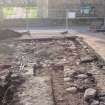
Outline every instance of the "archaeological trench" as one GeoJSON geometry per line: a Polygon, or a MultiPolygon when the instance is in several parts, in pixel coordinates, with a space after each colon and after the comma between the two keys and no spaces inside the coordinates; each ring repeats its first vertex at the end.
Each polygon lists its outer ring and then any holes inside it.
{"type": "Polygon", "coordinates": [[[105,65],[104,61],[101,57],[101,56],[96,53],[88,44],[83,41],[83,39],[75,36],[71,36],[69,37],[65,37],[37,39],[12,39],[4,40],[0,41],[0,105],[105,105],[105,65]]]}

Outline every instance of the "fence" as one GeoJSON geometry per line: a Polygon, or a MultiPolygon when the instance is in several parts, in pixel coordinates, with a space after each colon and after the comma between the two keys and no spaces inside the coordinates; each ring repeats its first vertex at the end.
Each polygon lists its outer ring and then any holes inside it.
{"type": "MultiPolygon", "coordinates": [[[[0,10],[1,14],[0,17],[2,20],[0,22],[0,27],[3,28],[7,28],[24,29],[29,30],[31,29],[48,28],[46,29],[50,28],[54,29],[59,28],[66,28],[72,25],[73,24],[77,24],[75,25],[83,23],[87,24],[93,21],[93,20],[95,21],[99,20],[103,21],[103,19],[104,15],[102,13],[100,16],[96,10],[90,10],[86,8],[85,10],[77,9],[47,9],[49,10],[43,9],[39,10],[35,7],[6,7],[1,9],[3,10],[1,12],[0,10]],[[67,14],[71,12],[74,12],[76,15],[75,19],[71,19],[67,17],[67,14]]],[[[102,7],[101,7],[98,11],[102,11],[100,10],[104,8],[102,7]]]]}

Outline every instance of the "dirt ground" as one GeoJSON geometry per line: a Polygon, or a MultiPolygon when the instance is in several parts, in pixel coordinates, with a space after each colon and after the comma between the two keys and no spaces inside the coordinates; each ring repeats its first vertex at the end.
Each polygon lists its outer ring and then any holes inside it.
{"type": "MultiPolygon", "coordinates": [[[[10,40],[2,41],[0,45],[1,45],[1,49],[4,44],[7,47],[4,47],[7,51],[3,50],[4,51],[6,56],[5,57],[1,56],[2,59],[0,61],[2,65],[6,64],[10,64],[12,67],[9,69],[3,69],[0,73],[1,78],[3,79],[6,74],[7,76],[7,71],[9,70],[13,72],[14,74],[23,76],[25,80],[19,87],[15,92],[12,101],[8,101],[12,103],[6,103],[5,105],[9,104],[12,105],[95,105],[92,103],[97,102],[98,104],[96,105],[104,105],[104,100],[100,100],[100,98],[99,94],[103,93],[104,95],[105,91],[105,78],[104,74],[105,74],[104,70],[105,64],[101,58],[94,51],[94,50],[89,47],[81,38],[74,37],[69,37],[65,38],[64,36],[61,38],[54,38],[54,35],[53,38],[39,38],[33,40],[32,37],[27,39],[22,39],[24,38],[14,40],[10,40]],[[88,89],[91,88],[97,91],[97,95],[93,97],[89,97],[88,101],[84,100],[84,98],[85,93],[86,95],[86,90],[88,89]],[[7,48],[11,51],[8,54],[8,52],[7,48]]],[[[3,54],[1,51],[1,55],[3,54]]],[[[105,98],[104,96],[101,98],[105,98]]]]}
{"type": "Polygon", "coordinates": [[[83,96],[86,89],[89,88],[99,89],[100,91],[104,91],[104,85],[101,80],[105,78],[101,78],[98,76],[104,77],[103,72],[99,70],[100,68],[97,66],[99,62],[99,58],[96,60],[90,61],[90,63],[86,63],[80,64],[82,58],[88,57],[85,59],[96,56],[94,52],[87,46],[82,43],[81,39],[80,39],[72,37],[69,39],[62,38],[60,39],[56,39],[28,40],[14,41],[8,40],[1,43],[4,44],[4,43],[9,46],[10,49],[11,47],[11,54],[7,54],[9,57],[9,59],[5,58],[5,60],[10,62],[12,64],[14,73],[21,74],[22,74],[25,79],[25,81],[18,89],[14,96],[15,104],[18,105],[46,105],[50,105],[54,104],[59,105],[86,105],[91,103],[89,102],[90,103],[84,101],[84,97],[83,96]],[[75,79],[75,73],[77,73],[77,76],[83,74],[87,76],[87,81],[88,82],[84,83],[84,80],[75,79]],[[70,92],[71,87],[76,89],[76,93],[74,92],[75,93],[70,92]],[[37,68],[36,71],[33,71],[33,65],[36,65],[37,68]],[[88,74],[86,73],[90,73],[92,76],[90,79],[90,76],[88,79],[88,74]],[[17,101],[16,100],[15,96],[18,96],[17,101]],[[91,78],[94,78],[92,77],[96,78],[91,81],[91,78]],[[98,83],[94,82],[98,80],[98,83]],[[36,76],[33,76],[33,72],[34,74],[36,76]],[[69,80],[66,79],[69,78],[69,80]]]}

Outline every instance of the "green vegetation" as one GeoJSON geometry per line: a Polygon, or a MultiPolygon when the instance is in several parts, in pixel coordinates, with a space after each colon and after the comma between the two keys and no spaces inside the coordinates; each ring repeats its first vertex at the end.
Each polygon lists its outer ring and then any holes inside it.
{"type": "Polygon", "coordinates": [[[7,18],[12,15],[13,11],[13,7],[4,7],[3,10],[3,14],[5,18],[7,18]]]}
{"type": "Polygon", "coordinates": [[[37,16],[37,8],[33,7],[26,7],[27,14],[27,18],[36,18],[37,16]]]}
{"type": "MultiPolygon", "coordinates": [[[[21,7],[23,10],[23,14],[26,14],[27,11],[27,15],[24,15],[27,17],[20,17],[23,18],[37,18],[37,8],[33,7],[21,7]]],[[[16,7],[5,7],[4,6],[3,11],[4,18],[11,18],[14,14],[15,16],[14,15],[14,19],[16,15],[17,17],[17,13],[19,12],[17,12],[15,13],[14,9],[16,9],[16,7]]],[[[17,6],[17,11],[18,11],[18,7],[17,6]]]]}

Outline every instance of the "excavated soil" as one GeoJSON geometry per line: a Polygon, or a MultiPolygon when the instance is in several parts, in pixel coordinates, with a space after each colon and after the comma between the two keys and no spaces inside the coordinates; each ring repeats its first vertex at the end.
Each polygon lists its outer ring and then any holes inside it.
{"type": "Polygon", "coordinates": [[[14,30],[7,29],[4,29],[0,30],[0,40],[5,40],[7,39],[20,37],[23,35],[21,33],[13,31],[14,30]]]}
{"type": "MultiPolygon", "coordinates": [[[[24,82],[23,82],[17,86],[14,85],[18,82],[17,78],[16,81],[10,84],[11,87],[11,85],[15,86],[15,89],[15,90],[11,96],[12,98],[7,101],[3,104],[3,98],[0,99],[1,103],[0,105],[105,105],[105,75],[104,77],[105,71],[105,64],[103,60],[99,55],[95,53],[93,49],[86,44],[81,38],[75,37],[68,37],[64,38],[53,38],[26,40],[15,40],[11,41],[11,40],[1,42],[8,46],[8,48],[12,50],[11,51],[5,58],[0,61],[1,62],[0,67],[1,73],[0,71],[1,81],[5,82],[6,78],[4,78],[7,74],[8,76],[8,71],[10,71],[14,74],[11,74],[9,78],[14,77],[15,74],[15,78],[19,77],[20,78],[24,78],[24,82]],[[89,89],[90,89],[97,92],[93,96],[85,92],[89,89]]],[[[4,94],[8,90],[4,90],[3,93],[4,94]]],[[[5,100],[8,100],[8,96],[7,94],[7,99],[5,100]]],[[[92,93],[89,90],[90,94],[92,93]]],[[[5,95],[0,96],[2,97],[5,95]]]]}

